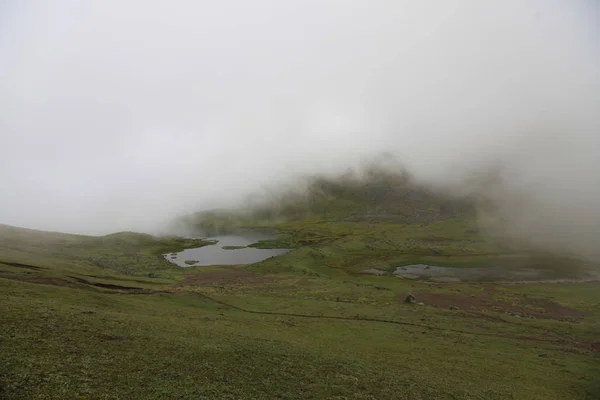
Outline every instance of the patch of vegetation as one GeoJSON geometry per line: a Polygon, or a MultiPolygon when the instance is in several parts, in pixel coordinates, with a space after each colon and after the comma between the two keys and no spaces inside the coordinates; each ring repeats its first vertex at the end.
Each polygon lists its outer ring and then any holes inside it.
{"type": "Polygon", "coordinates": [[[342,275],[332,278],[283,273],[268,275],[253,273],[246,268],[227,267],[176,269],[178,277],[158,282],[111,273],[97,267],[81,268],[65,265],[47,267],[0,264],[0,397],[8,399],[119,398],[144,399],[181,398],[185,399],[276,398],[321,398],[526,399],[595,399],[599,395],[596,327],[599,315],[598,284],[507,286],[484,284],[431,285],[385,277],[342,275]],[[402,300],[407,292],[415,293],[417,303],[434,294],[439,296],[487,299],[488,309],[468,309],[404,304],[402,300]],[[548,318],[518,317],[493,307],[494,303],[518,305],[548,318]],[[575,319],[557,318],[542,300],[574,308],[575,319]]]}
{"type": "Polygon", "coordinates": [[[92,236],[76,235],[39,231],[0,225],[0,261],[18,261],[24,264],[31,264],[46,267],[56,267],[69,266],[73,268],[90,268],[97,267],[123,274],[145,276],[151,273],[155,276],[170,278],[177,267],[166,260],[163,254],[178,252],[188,248],[201,247],[214,244],[216,242],[178,237],[155,237],[150,235],[130,232],[124,232],[103,236],[92,236]]]}
{"type": "Polygon", "coordinates": [[[189,265],[193,265],[198,263],[200,261],[196,260],[187,260],[186,259],[185,264],[189,265]]]}
{"type": "Polygon", "coordinates": [[[230,245],[227,245],[220,247],[225,250],[230,250],[243,249],[247,247],[248,246],[238,246],[230,245]]]}
{"type": "Polygon", "coordinates": [[[451,267],[490,267],[501,265],[510,268],[530,268],[540,270],[544,278],[575,278],[581,276],[585,268],[582,260],[562,255],[544,253],[526,243],[516,243],[506,238],[489,235],[478,226],[475,202],[465,198],[453,198],[416,183],[406,173],[394,173],[375,166],[360,176],[349,174],[331,178],[311,177],[303,184],[274,196],[264,204],[241,210],[221,210],[194,214],[179,222],[203,231],[234,231],[242,229],[275,228],[277,239],[260,241],[247,247],[270,249],[307,249],[292,252],[276,259],[270,259],[252,267],[257,270],[272,271],[278,270],[283,258],[288,269],[300,270],[310,274],[327,272],[331,276],[332,269],[355,273],[365,269],[378,268],[392,272],[398,265],[427,264],[451,267]]]}
{"type": "Polygon", "coordinates": [[[291,247],[297,247],[298,245],[279,239],[275,239],[271,240],[261,240],[255,243],[246,246],[250,248],[265,249],[287,249],[291,247]]]}
{"type": "Polygon", "coordinates": [[[161,255],[216,243],[203,240],[160,238],[128,232],[100,237],[76,236],[0,226],[0,399],[118,398],[143,399],[257,399],[268,398],[307,399],[594,399],[600,398],[599,283],[506,285],[489,282],[437,283],[359,274],[362,270],[374,268],[390,272],[400,265],[423,264],[464,268],[502,265],[543,271],[546,277],[579,276],[583,269],[580,261],[533,251],[525,246],[481,234],[471,205],[416,187],[406,176],[368,173],[366,178],[312,179],[300,193],[283,194],[267,207],[196,215],[188,222],[214,231],[274,227],[278,238],[253,244],[247,247],[294,249],[289,253],[247,266],[176,267],[161,255]],[[403,303],[409,293],[415,297],[413,304],[403,303]]]}

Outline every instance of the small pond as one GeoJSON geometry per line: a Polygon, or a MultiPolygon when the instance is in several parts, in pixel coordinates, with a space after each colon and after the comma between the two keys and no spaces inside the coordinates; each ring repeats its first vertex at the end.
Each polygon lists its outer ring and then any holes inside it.
{"type": "Polygon", "coordinates": [[[216,244],[197,248],[187,249],[178,253],[164,254],[167,260],[182,267],[198,266],[221,265],[249,264],[261,261],[268,258],[284,254],[291,250],[285,249],[261,249],[244,247],[262,240],[272,240],[277,238],[271,234],[252,232],[245,232],[240,234],[231,234],[204,238],[204,240],[216,241],[216,244]],[[198,261],[193,264],[192,261],[198,261]]]}
{"type": "Polygon", "coordinates": [[[474,280],[481,279],[514,279],[518,278],[523,279],[532,279],[537,278],[541,275],[541,271],[524,268],[509,268],[501,266],[474,268],[460,268],[444,267],[421,264],[414,264],[405,266],[397,267],[393,274],[400,277],[410,278],[414,279],[422,277],[434,278],[432,280],[449,281],[474,280]]]}

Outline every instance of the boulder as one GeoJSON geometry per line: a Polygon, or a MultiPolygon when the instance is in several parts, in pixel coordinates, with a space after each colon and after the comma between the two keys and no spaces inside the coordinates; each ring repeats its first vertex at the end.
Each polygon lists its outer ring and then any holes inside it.
{"type": "Polygon", "coordinates": [[[407,294],[407,295],[404,300],[404,303],[407,304],[416,304],[416,297],[411,294],[407,294]]]}

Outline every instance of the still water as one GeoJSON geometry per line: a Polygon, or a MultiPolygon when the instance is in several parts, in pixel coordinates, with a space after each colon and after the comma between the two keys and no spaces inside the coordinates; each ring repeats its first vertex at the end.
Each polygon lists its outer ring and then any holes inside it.
{"type": "Polygon", "coordinates": [[[275,239],[275,236],[262,233],[253,233],[225,235],[206,238],[205,240],[213,240],[218,242],[214,245],[210,245],[198,248],[187,249],[179,253],[165,254],[166,259],[182,267],[198,266],[248,264],[258,262],[271,257],[287,253],[289,249],[260,249],[252,248],[230,249],[223,249],[224,246],[247,246],[262,240],[270,240],[275,239]],[[186,263],[186,261],[197,261],[197,263],[186,263]]]}

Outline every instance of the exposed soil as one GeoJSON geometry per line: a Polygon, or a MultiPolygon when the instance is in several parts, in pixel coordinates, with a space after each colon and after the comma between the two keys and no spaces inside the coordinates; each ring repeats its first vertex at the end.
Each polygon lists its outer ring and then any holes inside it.
{"type": "MultiPolygon", "coordinates": [[[[69,280],[57,277],[38,275],[33,274],[23,275],[11,274],[2,277],[9,279],[30,283],[48,285],[59,286],[76,287],[80,284],[106,289],[125,291],[132,293],[153,293],[158,291],[137,287],[124,286],[118,285],[101,283],[97,282],[92,282],[85,279],[73,276],[66,276],[72,280],[69,280]]],[[[1,272],[7,272],[5,271],[0,271],[1,272]]]]}
{"type": "Polygon", "coordinates": [[[102,276],[97,275],[81,274],[81,275],[94,278],[106,280],[126,281],[131,282],[135,282],[145,284],[152,283],[146,280],[140,280],[125,278],[120,277],[102,276]]]}
{"type": "Polygon", "coordinates": [[[589,343],[589,349],[596,352],[600,352],[600,342],[591,342],[593,343],[589,343]]]}
{"type": "Polygon", "coordinates": [[[92,282],[85,279],[72,276],[67,276],[73,279],[79,283],[102,288],[115,290],[138,291],[142,291],[153,292],[152,290],[136,287],[118,285],[95,282],[92,282]]]}
{"type": "Polygon", "coordinates": [[[250,284],[254,285],[267,283],[282,279],[281,278],[254,273],[240,268],[222,268],[217,270],[202,272],[191,272],[186,274],[184,280],[180,286],[196,286],[219,285],[225,285],[250,284]]]}
{"type": "Polygon", "coordinates": [[[18,263],[2,261],[0,261],[0,264],[3,264],[15,267],[17,268],[21,268],[35,270],[40,270],[47,269],[47,268],[36,266],[18,263]]]}
{"type": "Polygon", "coordinates": [[[59,278],[35,275],[11,275],[5,277],[9,279],[30,283],[59,286],[74,286],[73,282],[63,279],[59,278]]]}
{"type": "MultiPolygon", "coordinates": [[[[538,343],[551,342],[561,345],[581,348],[593,352],[600,352],[600,342],[595,342],[577,341],[562,339],[550,340],[543,338],[527,336],[507,336],[505,337],[531,342],[540,342],[538,343]]],[[[580,353],[575,350],[571,348],[563,348],[562,351],[566,352],[575,353],[580,353]]]]}
{"type": "MultiPolygon", "coordinates": [[[[522,317],[567,320],[577,319],[586,316],[585,312],[572,308],[564,306],[548,300],[525,298],[520,298],[513,302],[480,295],[468,295],[449,293],[420,292],[422,293],[414,293],[417,302],[422,302],[427,306],[432,306],[442,308],[448,308],[452,307],[461,310],[475,312],[491,312],[518,315],[522,317]]],[[[399,301],[404,301],[406,294],[399,295],[399,301]]]]}

